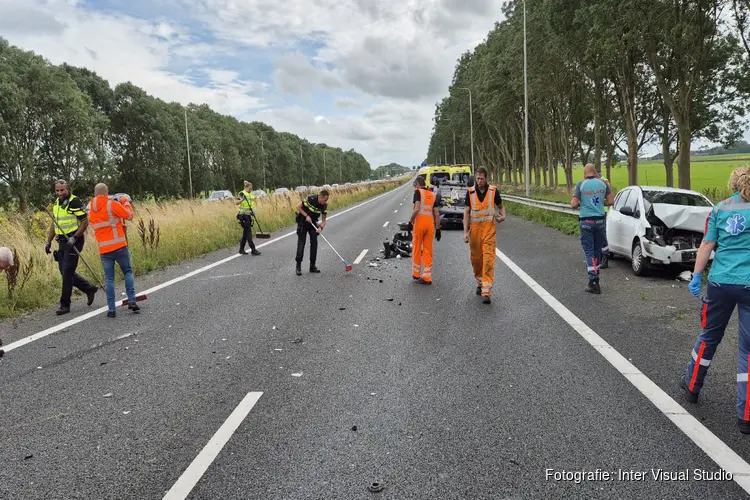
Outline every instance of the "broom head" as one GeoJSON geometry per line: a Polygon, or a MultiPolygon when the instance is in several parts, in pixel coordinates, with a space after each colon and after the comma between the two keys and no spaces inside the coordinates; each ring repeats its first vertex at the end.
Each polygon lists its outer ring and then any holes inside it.
{"type": "MultiPolygon", "coordinates": [[[[136,298],[136,302],[139,302],[147,299],[147,296],[145,295],[137,295],[136,298]]],[[[122,306],[126,306],[129,304],[129,300],[128,299],[124,299],[121,304],[122,306]]]]}

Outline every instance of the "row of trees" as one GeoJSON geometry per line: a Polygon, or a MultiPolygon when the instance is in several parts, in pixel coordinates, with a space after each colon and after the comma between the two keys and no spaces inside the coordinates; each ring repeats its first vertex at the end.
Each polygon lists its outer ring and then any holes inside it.
{"type": "Polygon", "coordinates": [[[67,179],[76,193],[89,195],[94,182],[107,182],[111,190],[128,193],[137,198],[152,197],[159,199],[189,196],[191,179],[194,194],[221,189],[240,190],[244,179],[250,180],[256,189],[357,181],[370,178],[371,167],[361,154],[306,141],[293,134],[278,131],[260,122],[247,123],[215,112],[205,105],[183,105],[154,98],[132,83],[121,83],[112,89],[107,81],[88,69],[63,65],[55,66],[33,52],[23,51],[0,37],[0,206],[16,206],[22,210],[48,202],[55,178],[67,179]],[[191,168],[189,172],[185,127],[185,112],[187,116],[191,168]]]}
{"type": "Polygon", "coordinates": [[[573,159],[591,162],[608,174],[619,150],[626,154],[630,184],[638,183],[638,154],[646,144],[660,144],[669,187],[674,185],[676,161],[679,187],[690,188],[690,144],[698,138],[730,145],[742,136],[744,129],[745,100],[750,97],[749,42],[750,0],[519,0],[504,3],[505,20],[494,27],[485,41],[459,59],[447,97],[436,105],[435,122],[427,157],[432,162],[452,151],[455,138],[457,156],[463,160],[470,158],[469,95],[471,91],[474,130],[475,162],[489,168],[499,182],[524,183],[524,3],[526,11],[527,61],[529,128],[529,160],[532,185],[559,185],[558,165],[564,166],[565,184],[571,188],[573,159]]]}

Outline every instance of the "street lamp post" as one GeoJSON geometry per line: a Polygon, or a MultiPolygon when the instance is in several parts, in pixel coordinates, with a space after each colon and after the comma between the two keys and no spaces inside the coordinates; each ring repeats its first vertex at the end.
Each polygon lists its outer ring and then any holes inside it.
{"type": "Polygon", "coordinates": [[[300,151],[301,167],[300,171],[301,175],[301,185],[305,186],[304,185],[304,163],[302,149],[301,143],[299,146],[300,151]]]}
{"type": "Polygon", "coordinates": [[[523,14],[524,20],[523,24],[524,40],[524,96],[525,118],[525,184],[526,198],[530,197],[529,165],[529,152],[528,129],[528,104],[527,63],[526,17],[526,0],[523,1],[523,14]]]}
{"type": "Polygon", "coordinates": [[[264,150],[263,139],[263,131],[261,131],[260,135],[263,160],[263,186],[265,191],[267,189],[266,182],[266,159],[264,150]]]}
{"type": "Polygon", "coordinates": [[[470,137],[471,159],[471,168],[473,174],[475,167],[474,162],[474,153],[473,130],[473,115],[472,96],[470,88],[458,87],[460,89],[469,91],[470,122],[470,137]]]}
{"type": "Polygon", "coordinates": [[[190,197],[192,200],[193,196],[192,175],[191,168],[190,151],[188,130],[187,113],[187,108],[184,109],[185,126],[186,134],[187,158],[189,174],[189,181],[190,197]]]}

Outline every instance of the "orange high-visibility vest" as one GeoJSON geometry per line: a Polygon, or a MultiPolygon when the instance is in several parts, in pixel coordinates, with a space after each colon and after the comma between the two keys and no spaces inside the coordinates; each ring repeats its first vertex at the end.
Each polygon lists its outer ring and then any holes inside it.
{"type": "Polygon", "coordinates": [[[123,224],[122,219],[132,220],[133,216],[132,210],[129,203],[125,200],[124,205],[117,201],[111,200],[106,195],[98,195],[89,202],[89,211],[88,218],[90,225],[94,230],[96,239],[98,244],[99,254],[109,253],[120,249],[128,245],[123,224]]]}
{"type": "Polygon", "coordinates": [[[489,185],[484,200],[480,202],[475,188],[471,188],[469,191],[470,195],[470,223],[473,225],[477,225],[481,223],[492,223],[492,227],[494,227],[495,208],[494,201],[496,187],[493,185],[489,185]]]}
{"type": "Polygon", "coordinates": [[[436,199],[435,193],[424,189],[420,189],[420,209],[418,213],[417,218],[421,216],[427,216],[431,218],[434,218],[433,210],[436,199]]]}

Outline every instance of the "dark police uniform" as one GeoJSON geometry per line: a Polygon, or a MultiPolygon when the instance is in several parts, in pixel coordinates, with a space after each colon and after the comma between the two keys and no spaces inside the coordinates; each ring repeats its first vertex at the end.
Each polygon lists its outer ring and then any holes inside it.
{"type": "MultiPolygon", "coordinates": [[[[58,267],[62,277],[62,290],[58,314],[68,312],[70,307],[73,287],[77,288],[88,296],[88,306],[93,302],[93,296],[97,292],[97,288],[76,272],[79,260],[78,254],[73,247],[68,244],[68,238],[75,235],[80,223],[87,218],[81,199],[73,195],[70,195],[62,201],[58,198],[53,209],[53,214],[62,228],[62,232],[55,224],[55,232],[59,247],[55,254],[55,259],[58,263],[58,267]]],[[[79,252],[83,252],[84,242],[83,233],[76,241],[74,245],[79,252]]]]}
{"type": "MultiPolygon", "coordinates": [[[[296,257],[295,259],[298,265],[302,262],[304,254],[304,250],[306,242],[306,235],[310,234],[310,272],[318,272],[315,265],[317,256],[317,233],[316,228],[311,225],[302,214],[297,213],[296,220],[298,225],[297,230],[298,239],[296,257]]],[[[310,216],[313,223],[317,226],[320,217],[327,214],[327,204],[321,204],[319,203],[317,194],[313,194],[303,201],[303,208],[310,216]]]]}

